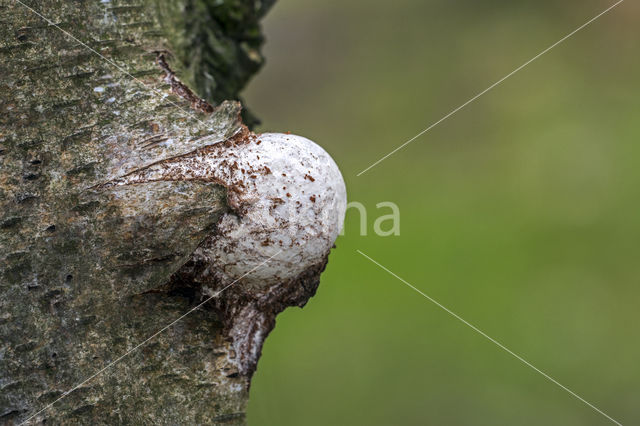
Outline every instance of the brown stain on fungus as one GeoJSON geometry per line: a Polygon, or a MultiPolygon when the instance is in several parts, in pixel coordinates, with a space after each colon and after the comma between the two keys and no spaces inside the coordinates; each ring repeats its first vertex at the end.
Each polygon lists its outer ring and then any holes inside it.
{"type": "Polygon", "coordinates": [[[283,200],[280,198],[272,198],[272,201],[275,202],[273,203],[277,205],[281,204],[284,204],[284,200],[283,200]]]}

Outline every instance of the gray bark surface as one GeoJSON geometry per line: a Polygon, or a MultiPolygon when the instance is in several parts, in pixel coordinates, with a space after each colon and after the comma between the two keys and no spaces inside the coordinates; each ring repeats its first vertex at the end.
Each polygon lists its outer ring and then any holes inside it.
{"type": "MultiPolygon", "coordinates": [[[[13,0],[0,0],[0,423],[66,424],[243,424],[251,373],[241,374],[220,310],[225,301],[196,310],[88,382],[76,386],[194,307],[202,299],[191,273],[190,256],[202,241],[215,233],[216,220],[228,210],[225,188],[215,183],[192,181],[152,182],[141,185],[106,187],[102,184],[139,169],[227,139],[244,131],[239,102],[227,101],[211,109],[185,87],[189,86],[213,103],[233,98],[261,64],[258,21],[271,2],[184,0],[180,1],[142,0],[22,1],[52,21],[46,21],[13,0]],[[59,29],[70,32],[95,52],[75,41],[59,29]]],[[[319,268],[301,279],[312,284],[304,294],[289,295],[286,304],[302,305],[315,290],[319,268]]],[[[286,306],[281,303],[262,319],[272,328],[274,316],[286,306]]],[[[245,315],[235,304],[233,311],[245,315]]]]}

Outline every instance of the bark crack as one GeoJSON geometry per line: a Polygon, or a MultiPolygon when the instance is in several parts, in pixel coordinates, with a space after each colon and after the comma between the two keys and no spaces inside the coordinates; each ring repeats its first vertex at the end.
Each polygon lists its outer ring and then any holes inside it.
{"type": "Polygon", "coordinates": [[[182,98],[190,102],[191,108],[199,112],[207,114],[213,113],[215,108],[205,100],[199,97],[186,85],[178,79],[174,71],[171,69],[166,60],[166,52],[155,51],[156,57],[156,62],[161,69],[165,72],[165,76],[164,81],[170,85],[173,93],[182,98]]]}

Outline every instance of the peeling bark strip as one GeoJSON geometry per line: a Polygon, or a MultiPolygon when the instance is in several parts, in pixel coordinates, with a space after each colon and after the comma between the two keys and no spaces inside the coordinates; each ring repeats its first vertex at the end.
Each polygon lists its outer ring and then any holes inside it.
{"type": "Polygon", "coordinates": [[[164,52],[154,52],[156,55],[156,62],[165,73],[165,80],[171,87],[173,93],[182,98],[190,102],[191,108],[199,112],[209,114],[213,112],[214,108],[211,104],[195,95],[192,90],[179,80],[169,66],[166,61],[164,52]]]}
{"type": "Polygon", "coordinates": [[[300,173],[276,188],[268,185],[275,174],[282,175],[273,161],[284,157],[316,163],[314,150],[297,159],[284,142],[276,143],[248,133],[239,120],[240,104],[211,97],[212,90],[232,100],[261,61],[257,23],[270,2],[227,1],[222,9],[205,0],[73,1],[65,0],[21,0],[143,82],[150,91],[13,0],[0,0],[0,325],[0,424],[20,424],[44,407],[57,402],[31,419],[31,424],[243,424],[249,385],[264,338],[273,326],[275,315],[288,305],[301,305],[314,293],[328,250],[323,251],[331,238],[321,227],[304,226],[300,213],[325,214],[313,206],[333,200],[313,167],[291,163],[300,173]],[[249,266],[264,259],[276,249],[288,253],[279,262],[246,279],[208,309],[197,310],[90,381],[84,381],[190,310],[205,295],[232,281],[249,266]],[[165,90],[167,77],[175,93],[195,107],[209,112],[202,120],[188,120],[180,107],[155,93],[165,90]],[[150,52],[176,52],[180,79],[150,52]],[[301,187],[298,195],[292,188],[305,173],[314,177],[318,187],[301,187]],[[168,179],[171,169],[184,171],[182,178],[168,179]],[[187,86],[195,87],[208,100],[201,101],[187,86]],[[304,227],[300,241],[289,235],[300,231],[304,227]],[[304,259],[311,268],[298,270],[304,259]],[[191,285],[175,285],[177,277],[191,285]],[[207,101],[220,103],[209,111],[207,101]],[[205,68],[216,80],[205,77],[205,68]]]}

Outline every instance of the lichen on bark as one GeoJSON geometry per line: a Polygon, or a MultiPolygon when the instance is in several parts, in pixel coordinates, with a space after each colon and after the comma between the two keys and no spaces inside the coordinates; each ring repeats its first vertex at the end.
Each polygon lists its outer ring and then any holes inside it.
{"type": "MultiPolygon", "coordinates": [[[[229,210],[225,188],[215,182],[163,181],[100,190],[100,185],[145,166],[229,139],[242,129],[238,92],[262,62],[258,21],[272,2],[185,0],[122,0],[48,1],[20,0],[51,21],[45,20],[14,0],[0,0],[0,409],[0,422],[19,424],[192,308],[199,295],[193,286],[175,285],[178,275],[184,280],[193,251],[208,237],[214,234],[218,219],[229,210]],[[157,64],[158,52],[168,52],[171,67],[185,84],[217,107],[208,115],[193,110],[189,101],[172,94],[164,70],[157,64]]],[[[230,309],[220,301],[189,315],[117,364],[31,419],[32,423],[48,421],[54,424],[243,424],[250,376],[241,373],[220,313],[230,309]]],[[[303,304],[301,296],[292,297],[292,303],[303,304]]],[[[316,283],[317,273],[304,282],[316,283]]],[[[308,297],[317,284],[311,284],[308,297]]]]}

